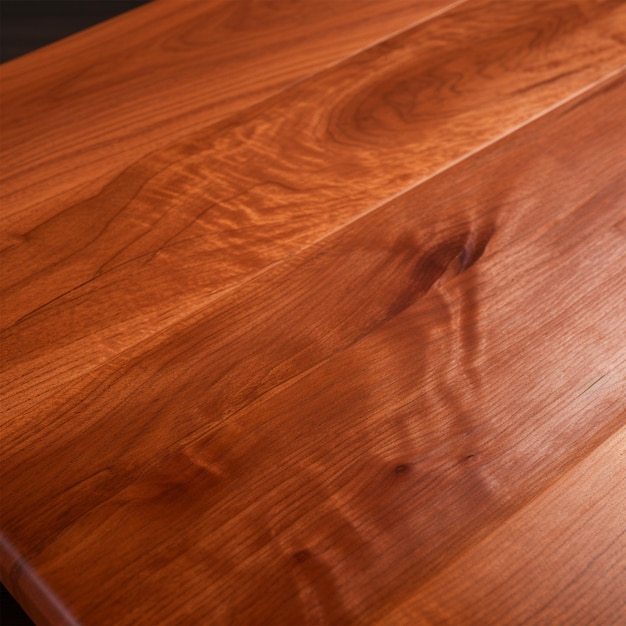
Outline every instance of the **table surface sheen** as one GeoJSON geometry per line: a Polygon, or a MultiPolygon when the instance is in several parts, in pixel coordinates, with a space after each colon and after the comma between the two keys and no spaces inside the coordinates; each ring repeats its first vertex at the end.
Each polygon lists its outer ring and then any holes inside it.
{"type": "Polygon", "coordinates": [[[612,0],[159,0],[2,66],[1,227],[0,231],[2,436],[0,546],[0,578],[38,624],[141,625],[244,625],[369,624],[383,626],[626,625],[626,4],[612,0]]]}

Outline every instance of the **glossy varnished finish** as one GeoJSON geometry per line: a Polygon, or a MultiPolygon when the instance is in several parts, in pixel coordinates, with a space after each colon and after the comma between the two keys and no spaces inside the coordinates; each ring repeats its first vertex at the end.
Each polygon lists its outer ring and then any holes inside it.
{"type": "Polygon", "coordinates": [[[3,92],[2,191],[3,210],[23,211],[24,207],[37,204],[37,214],[59,210],[95,193],[145,154],[278,92],[295,82],[437,14],[460,0],[366,0],[359,2],[268,0],[159,0],[2,67],[3,92]]]}
{"type": "MultiPolygon", "coordinates": [[[[312,69],[300,41],[278,73],[300,68],[298,84],[271,83],[253,98],[242,78],[237,99],[195,112],[194,122],[164,142],[148,134],[140,150],[132,137],[141,129],[117,109],[89,124],[109,134],[111,164],[79,163],[75,189],[63,182],[80,146],[81,121],[60,120],[75,142],[59,145],[61,181],[53,196],[43,182],[52,170],[32,152],[32,170],[16,185],[3,226],[3,371],[2,578],[38,621],[139,624],[519,624],[625,623],[623,490],[626,362],[624,143],[624,4],[610,1],[470,1],[461,3],[360,4],[361,51],[337,63],[326,56],[312,69]],[[369,24],[377,9],[389,20],[388,33],[369,24]]],[[[238,3],[212,7],[233,14],[245,31],[245,16],[267,11],[277,25],[293,20],[285,3],[238,3]]],[[[335,23],[321,3],[311,3],[330,43],[338,41],[350,22],[345,2],[335,23]]],[[[191,103],[202,81],[221,71],[209,63],[183,79],[191,103]]],[[[139,58],[165,81],[155,90],[168,96],[168,52],[161,60],[139,58]]],[[[250,31],[286,50],[291,39],[250,22],[250,31]]],[[[141,122],[168,129],[167,98],[141,122]]],[[[191,2],[178,18],[188,24],[211,12],[191,2]]],[[[13,93],[27,103],[47,79],[30,87],[16,81],[13,93]]],[[[249,53],[230,59],[244,73],[257,71],[249,53]]],[[[97,33],[62,45],[86,46],[108,30],[97,33]]],[[[155,3],[154,18],[171,12],[172,3],[155,3]]],[[[93,113],[94,101],[84,94],[75,105],[93,113]]],[[[348,56],[344,41],[334,54],[348,56]]]]}
{"type": "MultiPolygon", "coordinates": [[[[18,213],[19,227],[6,218],[13,242],[0,257],[6,269],[2,320],[12,380],[17,380],[20,403],[24,395],[22,372],[28,377],[27,385],[37,384],[54,366],[56,386],[83,376],[113,355],[205,307],[208,300],[302,249],[354,218],[499,137],[620,67],[623,60],[620,28],[626,13],[621,3],[526,2],[505,4],[496,0],[474,0],[422,24],[276,96],[272,100],[176,142],[137,161],[92,197],[67,205],[52,216],[33,210],[18,213]]],[[[44,393],[55,391],[55,384],[38,390],[37,412],[44,393]]]]}
{"type": "Polygon", "coordinates": [[[454,624],[623,624],[626,616],[626,601],[624,597],[624,556],[626,552],[626,535],[624,527],[624,503],[626,499],[626,430],[622,428],[577,464],[536,499],[511,517],[492,534],[471,548],[456,564],[436,576],[408,600],[382,619],[379,624],[410,624],[423,623],[454,624]],[[507,593],[493,593],[505,584],[507,593]]]}

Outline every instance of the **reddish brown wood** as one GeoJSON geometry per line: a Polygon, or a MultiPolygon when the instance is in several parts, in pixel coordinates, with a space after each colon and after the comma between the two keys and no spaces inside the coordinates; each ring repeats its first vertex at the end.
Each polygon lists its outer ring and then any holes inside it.
{"type": "MultiPolygon", "coordinates": [[[[21,212],[17,225],[8,217],[6,229],[16,240],[0,257],[5,267],[3,320],[11,379],[23,374],[44,393],[39,382],[54,367],[57,386],[83,376],[118,353],[205,307],[210,300],[324,236],[364,212],[508,132],[621,66],[624,46],[619,41],[623,4],[612,2],[543,2],[503,3],[498,0],[468,2],[279,95],[275,99],[156,151],[135,163],[94,197],[65,205],[55,216],[34,209],[21,212]]],[[[45,394],[57,388],[47,384],[45,394]]]]}
{"type": "Polygon", "coordinates": [[[589,0],[500,2],[471,0],[252,106],[188,134],[138,160],[95,195],[49,208],[25,202],[4,221],[15,242],[4,251],[2,535],[2,578],[40,622],[158,624],[466,624],[608,622],[624,619],[620,565],[626,556],[619,510],[626,397],[624,238],[626,233],[623,3],[589,0]],[[525,540],[539,544],[522,555],[525,540]]]}
{"type": "Polygon", "coordinates": [[[626,538],[624,526],[624,503],[626,499],[626,430],[622,428],[532,502],[423,587],[418,593],[383,619],[380,624],[416,624],[423,623],[480,625],[487,623],[528,624],[626,624],[625,572],[626,538]],[[494,598],[494,590],[507,588],[494,598]]]}
{"type": "Polygon", "coordinates": [[[307,0],[301,3],[288,0],[159,0],[2,66],[3,97],[2,196],[3,213],[16,211],[23,221],[25,207],[36,206],[36,216],[47,216],[94,195],[141,158],[237,111],[263,100],[290,85],[457,4],[461,0],[367,0],[355,1],[307,0]]]}

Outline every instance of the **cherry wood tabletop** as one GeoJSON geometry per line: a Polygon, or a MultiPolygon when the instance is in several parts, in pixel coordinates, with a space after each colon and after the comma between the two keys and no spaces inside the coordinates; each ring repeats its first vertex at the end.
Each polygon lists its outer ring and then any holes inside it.
{"type": "Polygon", "coordinates": [[[615,0],[158,0],[2,66],[1,217],[0,221],[2,450],[0,485],[0,579],[38,624],[141,625],[240,625],[377,624],[381,626],[626,625],[626,3],[615,0]]]}

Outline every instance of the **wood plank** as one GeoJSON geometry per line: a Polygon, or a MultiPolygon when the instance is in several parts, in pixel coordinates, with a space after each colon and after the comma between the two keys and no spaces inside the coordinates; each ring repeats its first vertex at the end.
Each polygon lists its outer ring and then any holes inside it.
{"type": "Polygon", "coordinates": [[[581,624],[601,626],[626,623],[626,531],[624,517],[626,498],[626,429],[622,429],[604,443],[558,482],[422,588],[403,606],[395,610],[380,622],[386,626],[430,624],[453,625],[562,625],[581,624]]]}
{"type": "Polygon", "coordinates": [[[3,232],[16,243],[3,252],[3,339],[5,353],[3,387],[9,398],[18,397],[24,416],[40,411],[39,403],[125,350],[206,307],[215,298],[325,236],[374,207],[532,119],[620,67],[625,59],[621,25],[626,11],[622,2],[582,0],[503,2],[492,0],[472,0],[377,46],[234,117],[187,136],[136,161],[97,194],[81,202],[55,206],[53,216],[39,206],[24,208],[15,224],[7,220],[3,232]]]}
{"type": "Polygon", "coordinates": [[[38,217],[50,215],[69,205],[93,196],[138,159],[238,110],[245,108],[395,33],[430,18],[460,0],[345,0],[267,1],[197,0],[159,0],[2,66],[3,95],[2,194],[3,212],[17,212],[22,220],[24,209],[36,206],[38,217]]]}
{"type": "Polygon", "coordinates": [[[34,411],[15,409],[4,424],[9,451],[4,462],[5,501],[11,505],[2,530],[73,614],[83,621],[262,623],[360,623],[378,618],[511,516],[624,423],[624,275],[621,269],[625,233],[623,116],[624,78],[612,79],[351,224],[229,294],[198,315],[114,359],[34,411]]]}

